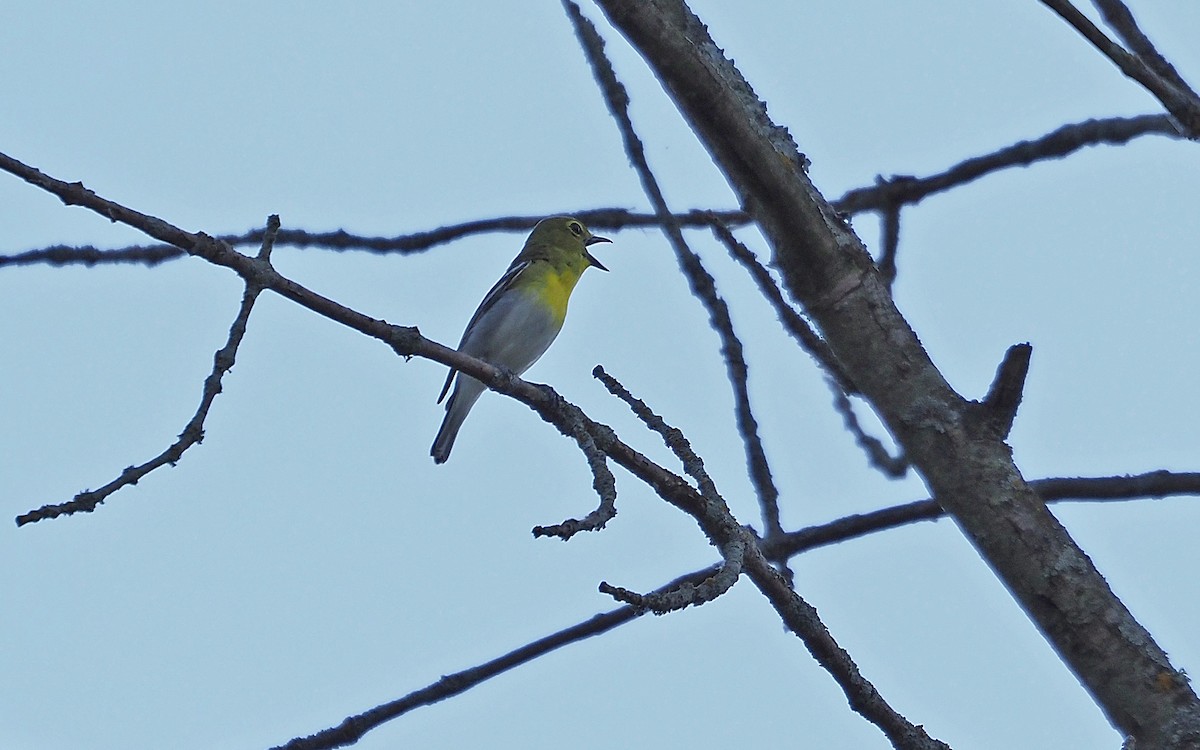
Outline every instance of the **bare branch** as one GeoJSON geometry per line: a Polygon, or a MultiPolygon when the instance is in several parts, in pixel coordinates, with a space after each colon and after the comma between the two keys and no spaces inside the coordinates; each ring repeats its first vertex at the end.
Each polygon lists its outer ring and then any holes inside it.
{"type": "Polygon", "coordinates": [[[137,264],[152,267],[169,260],[174,260],[187,255],[177,247],[167,245],[133,246],[117,249],[100,249],[90,245],[79,246],[54,245],[49,247],[36,249],[9,255],[0,255],[0,268],[44,264],[56,267],[75,265],[90,267],[98,265],[137,264]]]}
{"type": "Polygon", "coordinates": [[[750,402],[748,384],[748,367],[741,342],[735,333],[727,303],[717,292],[714,279],[707,271],[698,255],[688,246],[667,204],[658,182],[646,160],[643,145],[633,126],[628,113],[629,98],[626,90],[618,79],[604,51],[604,43],[592,23],[584,17],[575,3],[565,0],[564,4],[609,110],[621,132],[626,152],[655,210],[693,294],[705,306],[711,327],[716,331],[721,342],[721,351],[734,395],[736,424],[743,443],[749,475],[758,497],[768,537],[782,533],[779,517],[778,490],[774,482],[750,402]]]}
{"type": "Polygon", "coordinates": [[[842,415],[846,428],[854,437],[856,443],[866,452],[870,464],[892,478],[904,477],[909,465],[905,456],[892,457],[879,439],[866,434],[859,422],[848,397],[859,393],[827,345],[796,310],[787,303],[774,280],[750,250],[737,240],[729,229],[715,219],[712,231],[726,246],[731,254],[748,270],[764,296],[776,310],[779,320],[793,337],[822,367],[828,376],[827,382],[833,395],[835,408],[842,415]]]}
{"type": "MultiPolygon", "coordinates": [[[[566,541],[580,531],[594,531],[602,529],[617,514],[615,478],[607,464],[606,456],[597,446],[586,426],[580,421],[575,421],[572,427],[572,434],[587,459],[593,474],[593,487],[601,500],[599,506],[581,520],[572,518],[553,526],[537,526],[532,531],[535,538],[545,536],[554,536],[566,541]]],[[[553,398],[559,396],[551,390],[548,396],[553,398]]]]}
{"type": "MultiPolygon", "coordinates": [[[[468,690],[489,678],[539,657],[556,649],[603,633],[637,619],[646,610],[633,606],[624,606],[595,616],[480,665],[445,677],[430,685],[396,700],[347,719],[337,726],[308,737],[296,739],[281,747],[290,750],[324,750],[353,744],[369,730],[421,706],[430,705],[468,690]]],[[[1200,472],[1187,474],[1158,471],[1135,476],[1042,479],[1031,482],[1048,502],[1068,500],[1131,500],[1143,497],[1200,494],[1200,472]]],[[[944,513],[933,500],[929,499],[859,515],[850,516],[825,524],[798,530],[764,547],[769,555],[793,556],[808,550],[914,522],[944,517],[944,513]]],[[[711,579],[721,568],[715,565],[682,576],[654,590],[650,595],[664,594],[711,579]]]]}
{"type": "MultiPolygon", "coordinates": [[[[1033,480],[1029,483],[1046,503],[1064,502],[1129,501],[1138,499],[1200,494],[1200,472],[1180,473],[1159,470],[1138,475],[1076,478],[1049,478],[1033,480]]],[[[790,557],[805,551],[916,522],[941,519],[946,516],[945,511],[931,498],[860,514],[847,516],[829,523],[808,527],[787,533],[778,543],[764,544],[769,557],[790,557]]]]}
{"type": "MultiPolygon", "coordinates": [[[[234,271],[253,289],[268,289],[318,314],[385,343],[402,357],[420,356],[454,368],[484,383],[487,387],[523,402],[567,436],[577,438],[581,428],[595,443],[596,450],[608,455],[656,489],[663,498],[684,510],[699,508],[700,499],[682,478],[654,464],[619,440],[611,428],[591,420],[577,407],[556,394],[551,388],[526,382],[510,372],[422,337],[416,328],[397,326],[369,317],[320,295],[283,276],[266,261],[266,250],[257,259],[245,256],[204,234],[187,232],[160,219],[143,214],[98,196],[80,184],[60,181],[1,153],[0,167],[57,196],[68,205],[80,205],[112,220],[127,224],[163,241],[174,243],[191,254],[234,271]]],[[[605,480],[601,476],[596,482],[603,498],[605,480]]]]}
{"type": "Polygon", "coordinates": [[[640,594],[602,582],[599,587],[599,591],[640,610],[648,610],[657,615],[682,610],[689,606],[698,606],[713,600],[732,588],[742,573],[746,548],[745,540],[739,539],[729,543],[722,548],[723,563],[711,576],[698,583],[686,582],[672,588],[659,590],[646,594],[640,594]]]}
{"type": "Polygon", "coordinates": [[[273,214],[268,217],[266,229],[263,235],[258,255],[258,259],[264,262],[269,262],[281,228],[280,216],[273,214]]]}
{"type": "Polygon", "coordinates": [[[1196,93],[1169,62],[1159,52],[1155,46],[1140,28],[1127,6],[1119,0],[1092,0],[1100,11],[1106,23],[1118,34],[1133,53],[1154,72],[1172,85],[1196,98],[1196,93]]]}
{"type": "Polygon", "coordinates": [[[894,282],[897,274],[896,258],[900,236],[900,227],[901,205],[895,204],[888,207],[882,211],[882,231],[880,255],[876,262],[884,282],[890,290],[894,282]]]}
{"type": "Polygon", "coordinates": [[[1041,0],[1041,2],[1057,14],[1121,70],[1123,74],[1139,83],[1153,95],[1175,119],[1189,138],[1200,138],[1200,99],[1185,85],[1182,89],[1173,81],[1165,79],[1140,58],[1132,54],[1110,39],[1068,0],[1041,0]]]}
{"type": "MultiPolygon", "coordinates": [[[[602,634],[639,617],[643,613],[634,607],[622,607],[612,611],[598,615],[528,644],[480,665],[445,676],[434,683],[398,699],[345,719],[338,725],[309,736],[295,739],[272,750],[327,750],[354,744],[370,730],[422,706],[431,705],[464,692],[491,678],[553,651],[560,647],[602,634]]],[[[711,569],[672,581],[663,588],[673,588],[691,581],[699,581],[711,574],[711,569]]]]}
{"type": "Polygon", "coordinates": [[[1103,144],[1122,145],[1137,137],[1154,134],[1178,138],[1180,134],[1168,116],[1159,114],[1124,118],[1093,119],[1063,126],[1034,140],[1021,141],[988,154],[967,159],[940,173],[921,178],[902,176],[877,180],[877,185],[851,190],[832,203],[840,211],[853,214],[869,211],[887,211],[889,206],[914,205],[930,195],[946,191],[1007,168],[1030,165],[1040,161],[1065,157],[1085,147],[1103,144]]]}
{"type": "MultiPolygon", "coordinates": [[[[647,424],[660,433],[697,479],[701,486],[709,488],[699,496],[680,503],[677,495],[692,488],[661,482],[655,476],[641,475],[662,497],[694,517],[710,540],[724,552],[740,547],[744,552],[742,569],[772,604],[787,627],[800,638],[818,663],[828,671],[845,693],[852,708],[881,729],[897,748],[928,750],[947,748],[945,744],[930,738],[920,726],[911,723],[887,704],[871,683],[864,678],[851,658],[836,642],[821,622],[815,610],[797,594],[785,574],[773,567],[758,545],[758,539],[748,530],[739,525],[715,490],[699,462],[683,439],[599,368],[593,372],[610,390],[624,399],[647,424]]],[[[656,604],[673,604],[677,601],[651,600],[656,604]]]]}
{"type": "Polygon", "coordinates": [[[720,499],[719,492],[704,466],[703,461],[694,451],[682,431],[666,423],[664,419],[655,413],[642,401],[633,396],[622,384],[598,365],[593,370],[592,375],[602,382],[610,393],[625,402],[639,419],[650,429],[662,437],[665,445],[672,451],[682,464],[685,472],[695,480],[702,496],[709,499],[720,499]]]}
{"type": "MultiPolygon", "coordinates": [[[[390,237],[374,237],[358,235],[341,230],[330,232],[312,232],[296,229],[283,229],[279,233],[275,244],[300,248],[316,247],[337,251],[363,251],[379,254],[414,254],[473,235],[501,231],[528,231],[545,215],[497,217],[448,225],[430,230],[390,237]]],[[[45,264],[56,266],[130,263],[151,266],[187,255],[177,246],[167,245],[133,246],[105,251],[91,246],[74,247],[59,245],[8,255],[0,255],[0,267],[45,264]]],[[[656,227],[662,224],[657,214],[646,214],[620,208],[563,210],[559,213],[576,216],[593,228],[616,230],[631,227],[656,227]]],[[[708,225],[708,215],[714,213],[733,226],[749,222],[744,211],[715,211],[695,209],[673,216],[680,226],[700,227],[708,225]]],[[[259,245],[264,235],[260,228],[243,233],[220,235],[213,238],[232,247],[259,245]]]]}
{"type": "Polygon", "coordinates": [[[889,705],[875,687],[861,673],[849,654],[839,645],[820,620],[816,610],[794,591],[785,577],[770,564],[756,545],[746,554],[746,573],[772,604],[787,628],[800,637],[816,661],[831,674],[846,696],[850,707],[881,730],[897,750],[950,750],[947,744],[928,735],[922,726],[911,722],[889,705]]]}
{"type": "MultiPolygon", "coordinates": [[[[746,573],[772,604],[787,627],[800,638],[818,663],[825,668],[844,691],[852,708],[881,729],[898,748],[927,750],[946,748],[945,744],[929,737],[920,726],[911,723],[887,704],[869,681],[862,676],[853,660],[836,642],[820,620],[815,610],[793,589],[789,570],[778,571],[759,546],[759,540],[745,528],[739,526],[703,469],[702,464],[683,437],[598,367],[592,372],[614,394],[626,401],[645,424],[659,432],[702,487],[702,503],[679,506],[695,518],[711,541],[725,553],[735,549],[744,550],[739,570],[746,573]]],[[[602,590],[642,605],[667,609],[699,601],[693,592],[673,592],[647,600],[629,592],[609,586],[602,590]]],[[[655,487],[666,500],[670,487],[655,487]]]]}
{"type": "MultiPolygon", "coordinates": [[[[851,215],[868,211],[886,211],[888,206],[916,204],[931,194],[943,192],[1005,168],[1030,165],[1043,160],[1065,157],[1084,147],[1103,144],[1120,145],[1140,136],[1154,134],[1180,138],[1179,131],[1168,115],[1145,115],[1136,117],[1093,120],[1067,125],[1033,141],[1022,141],[986,155],[965,160],[947,171],[922,178],[901,176],[877,181],[877,185],[854,189],[832,203],[838,210],[851,215]]],[[[394,237],[366,237],[341,230],[319,233],[296,229],[281,230],[276,244],[301,248],[316,247],[338,251],[364,251],[382,254],[419,252],[474,234],[496,231],[527,231],[541,216],[508,216],[467,222],[394,237]]],[[[151,266],[187,255],[180,248],[170,245],[135,246],[108,250],[87,246],[54,246],[8,255],[0,255],[0,267],[45,264],[54,266],[129,263],[151,266]]],[[[595,228],[661,227],[660,216],[617,208],[566,210],[595,228]]],[[[712,222],[705,215],[713,215],[729,226],[742,226],[750,221],[745,211],[694,210],[673,215],[680,227],[699,227],[712,222]]],[[[218,235],[215,239],[234,247],[260,244],[263,230],[256,229],[242,234],[218,235]]]]}
{"type": "Polygon", "coordinates": [[[1007,438],[1010,432],[1021,400],[1032,353],[1032,347],[1027,343],[1012,346],[1007,351],[987,395],[982,403],[987,413],[987,418],[994,424],[998,435],[1003,439],[1007,438]]]}
{"type": "Polygon", "coordinates": [[[858,392],[826,344],[798,311],[788,304],[774,279],[751,250],[737,239],[727,225],[714,215],[711,228],[715,236],[725,245],[731,256],[747,270],[766,300],[771,304],[785,330],[818,364],[843,391],[850,394],[858,392]]]}
{"type": "MultiPolygon", "coordinates": [[[[747,247],[738,241],[731,231],[718,220],[714,219],[713,230],[715,236],[725,244],[731,255],[749,271],[760,291],[776,310],[778,318],[792,336],[822,367],[828,376],[826,380],[833,395],[835,408],[842,415],[845,426],[860,447],[866,452],[870,464],[892,479],[906,475],[909,464],[905,456],[892,457],[879,439],[866,434],[859,422],[848,397],[859,393],[827,345],[796,310],[784,300],[782,293],[769,273],[747,247]]],[[[774,561],[782,563],[782,559],[771,557],[774,561]]]]}
{"type": "MultiPolygon", "coordinates": [[[[898,309],[865,249],[807,177],[804,160],[789,133],[772,121],[751,86],[712,39],[704,25],[681,0],[597,0],[611,21],[644,57],[774,248],[774,262],[790,294],[802,304],[839,360],[920,471],[938,499],[1115,725],[1153,747],[1183,747],[1181,738],[1200,735],[1200,700],[1183,680],[1162,680],[1163,675],[1178,675],[1164,651],[1118,599],[1094,565],[1022,477],[1007,446],[968,417],[973,407],[949,386],[898,309]]],[[[747,573],[755,577],[754,561],[747,560],[747,573]]]]}
{"type": "MultiPolygon", "coordinates": [[[[238,314],[233,322],[225,345],[214,354],[213,368],[204,383],[200,405],[174,443],[156,457],[140,465],[127,467],[117,478],[97,490],[80,492],[69,502],[46,505],[16,517],[17,526],[79,512],[92,512],[111,495],[124,487],[137,484],[140,479],[156,469],[168,464],[174,466],[189,448],[203,441],[204,423],[214,400],[221,391],[223,376],[234,366],[237,351],[244,337],[250,313],[263,288],[258,284],[247,282],[238,314]]],[[[267,259],[279,225],[279,216],[273,215],[269,218],[259,258],[267,259]]]]}
{"type": "Polygon", "coordinates": [[[1129,500],[1141,498],[1164,498],[1170,496],[1200,494],[1200,472],[1183,473],[1158,470],[1137,475],[1125,475],[1104,477],[1072,478],[1051,478],[1036,480],[1031,484],[1046,502],[1068,499],[1091,501],[1118,500],[1129,500]]]}
{"type": "Polygon", "coordinates": [[[854,436],[856,444],[864,451],[871,466],[890,478],[897,479],[904,477],[911,464],[903,451],[893,457],[880,439],[866,433],[859,421],[849,398],[842,391],[831,388],[834,399],[833,404],[836,410],[842,417],[845,428],[854,436]]]}

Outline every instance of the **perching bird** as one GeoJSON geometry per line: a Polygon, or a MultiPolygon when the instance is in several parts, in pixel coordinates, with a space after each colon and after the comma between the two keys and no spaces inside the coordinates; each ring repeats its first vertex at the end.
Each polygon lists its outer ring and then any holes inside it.
{"type": "MultiPolygon", "coordinates": [[[[562,327],[571,293],[586,268],[592,266],[608,271],[587,249],[591,244],[611,241],[593,234],[576,218],[560,216],[543,219],[534,228],[521,251],[503,276],[490,290],[466,327],[458,350],[520,375],[536,362],[554,340],[562,327]]],[[[469,376],[460,375],[446,407],[447,412],[430,451],[435,463],[445,463],[463,421],[486,386],[469,376]]],[[[445,398],[457,371],[451,368],[437,403],[445,398]]]]}

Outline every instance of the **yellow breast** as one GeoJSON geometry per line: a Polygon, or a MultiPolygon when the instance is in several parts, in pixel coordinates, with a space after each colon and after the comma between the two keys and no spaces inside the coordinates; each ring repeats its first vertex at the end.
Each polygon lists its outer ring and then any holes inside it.
{"type": "Polygon", "coordinates": [[[566,316],[569,299],[582,273],[570,268],[554,268],[550,263],[538,263],[542,268],[529,270],[536,271],[537,279],[530,279],[530,289],[536,291],[537,297],[551,312],[560,327],[566,316]]]}

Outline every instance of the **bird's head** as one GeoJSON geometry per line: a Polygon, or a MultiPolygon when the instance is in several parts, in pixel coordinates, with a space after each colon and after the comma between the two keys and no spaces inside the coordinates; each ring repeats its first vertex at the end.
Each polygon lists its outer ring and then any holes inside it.
{"type": "Polygon", "coordinates": [[[609,270],[586,249],[593,244],[612,242],[609,239],[595,235],[579,220],[568,216],[556,216],[544,219],[535,226],[526,244],[526,251],[536,248],[544,252],[557,253],[566,252],[586,260],[587,264],[605,271],[609,270]]]}

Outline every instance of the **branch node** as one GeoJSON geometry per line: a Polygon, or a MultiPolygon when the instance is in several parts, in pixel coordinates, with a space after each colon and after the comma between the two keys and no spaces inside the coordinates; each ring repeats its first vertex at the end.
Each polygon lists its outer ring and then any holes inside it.
{"type": "Polygon", "coordinates": [[[1023,395],[1023,390],[1030,363],[1032,348],[1028,342],[1009,347],[997,370],[996,375],[982,404],[990,421],[994,424],[1002,438],[1006,438],[1010,432],[1023,395]]]}

